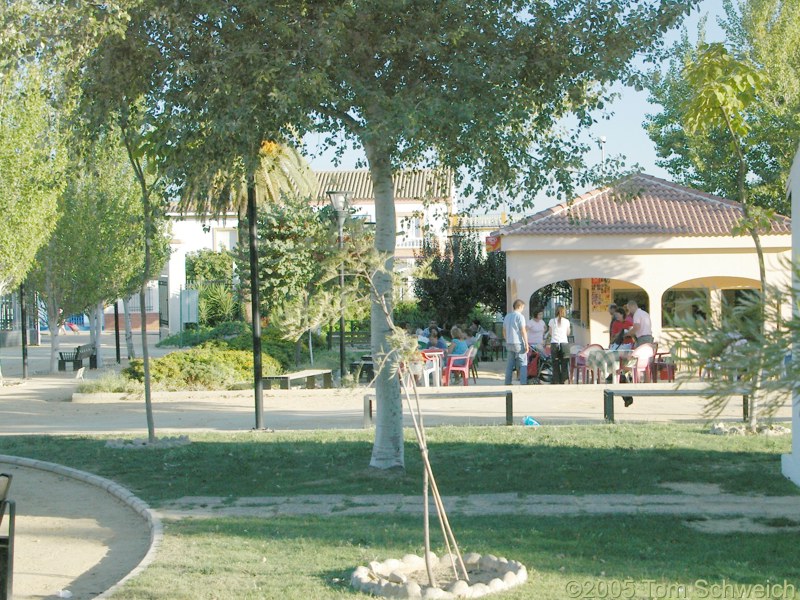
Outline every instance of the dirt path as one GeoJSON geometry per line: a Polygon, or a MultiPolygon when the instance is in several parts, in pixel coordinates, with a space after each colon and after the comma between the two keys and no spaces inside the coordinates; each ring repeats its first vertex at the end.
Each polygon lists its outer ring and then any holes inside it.
{"type": "Polygon", "coordinates": [[[0,459],[0,472],[11,473],[13,478],[9,496],[17,505],[13,587],[15,599],[53,598],[66,589],[74,599],[95,598],[113,586],[133,571],[146,555],[151,545],[151,529],[145,517],[104,489],[67,475],[4,461],[0,459]]]}

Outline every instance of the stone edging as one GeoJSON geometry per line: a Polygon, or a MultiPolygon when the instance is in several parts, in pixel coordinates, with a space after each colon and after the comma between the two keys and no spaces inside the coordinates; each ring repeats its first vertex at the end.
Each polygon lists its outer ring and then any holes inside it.
{"type": "Polygon", "coordinates": [[[89,473],[54,463],[29,458],[6,455],[0,455],[0,461],[18,466],[37,469],[67,477],[100,488],[130,508],[144,519],[150,531],[150,543],[148,551],[139,563],[126,575],[121,580],[94,598],[107,598],[127,581],[140,573],[154,561],[163,539],[163,526],[160,519],[145,502],[136,496],[128,489],[108,479],[89,473]]]}

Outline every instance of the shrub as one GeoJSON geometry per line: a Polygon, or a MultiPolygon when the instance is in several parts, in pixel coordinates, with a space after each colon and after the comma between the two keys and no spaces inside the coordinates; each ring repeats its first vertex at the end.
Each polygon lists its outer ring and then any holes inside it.
{"type": "Polygon", "coordinates": [[[215,326],[221,323],[227,322],[234,318],[238,311],[238,305],[232,291],[228,286],[217,283],[204,284],[199,287],[198,316],[200,323],[211,326],[215,326]]]}
{"type": "MultiPolygon", "coordinates": [[[[156,346],[160,347],[196,346],[214,339],[231,340],[243,335],[251,338],[252,335],[250,326],[242,321],[229,321],[221,323],[214,327],[201,327],[197,329],[176,334],[167,337],[160,341],[156,346]]],[[[253,347],[251,342],[249,347],[253,347]]]]}
{"type": "MultiPolygon", "coordinates": [[[[185,331],[181,334],[170,336],[157,344],[159,347],[184,346],[195,347],[213,342],[216,348],[252,352],[252,330],[249,324],[239,321],[231,321],[220,324],[213,328],[203,327],[194,331],[185,331]]],[[[265,327],[262,331],[262,349],[264,353],[277,360],[283,369],[293,368],[295,363],[294,357],[295,345],[293,341],[283,339],[281,331],[273,327],[265,327]]],[[[306,337],[302,341],[302,353],[307,353],[306,337]]],[[[320,348],[324,342],[319,337],[315,341],[320,348]]]]}
{"type": "MultiPolygon", "coordinates": [[[[150,361],[151,382],[157,389],[176,390],[186,389],[190,390],[229,389],[234,383],[250,380],[253,370],[252,353],[244,350],[234,350],[226,347],[224,342],[215,341],[187,350],[173,352],[163,357],[150,361]]],[[[141,360],[134,360],[122,373],[129,378],[140,382],[144,380],[143,364],[141,360]]],[[[265,353],[262,357],[262,366],[264,375],[272,375],[281,373],[280,363],[265,353]]]]}
{"type": "Polygon", "coordinates": [[[104,371],[96,378],[83,380],[76,390],[80,393],[133,393],[141,391],[141,384],[114,371],[104,371]]]}

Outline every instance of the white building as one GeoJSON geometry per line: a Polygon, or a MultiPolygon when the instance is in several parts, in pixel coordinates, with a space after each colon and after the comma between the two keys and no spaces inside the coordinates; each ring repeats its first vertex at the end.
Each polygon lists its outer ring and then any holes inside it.
{"type": "MultiPolygon", "coordinates": [[[[788,184],[788,195],[792,209],[792,261],[794,266],[800,264],[800,150],[798,150],[791,169],[788,184]]],[[[782,456],[782,471],[784,475],[796,484],[800,486],[800,395],[795,386],[792,398],[792,448],[791,453],[782,456]]],[[[800,355],[800,348],[792,347],[793,360],[797,360],[800,355]]],[[[796,290],[799,283],[795,272],[793,284],[796,290]]],[[[799,317],[797,303],[794,304],[795,317],[799,317]]]]}
{"type": "MultiPolygon", "coordinates": [[[[618,182],[615,186],[591,191],[570,202],[540,212],[500,230],[502,249],[506,252],[508,302],[520,298],[530,305],[535,292],[547,284],[566,280],[572,288],[572,321],[575,343],[608,345],[609,304],[634,299],[651,315],[654,338],[669,348],[671,316],[679,316],[700,296],[714,313],[718,313],[724,299],[735,299],[737,295],[760,287],[758,261],[752,237],[731,235],[743,214],[740,204],[652,176],[637,174],[618,182]]],[[[785,287],[791,279],[785,261],[791,256],[790,218],[778,215],[772,221],[770,230],[761,235],[768,284],[785,287]]]]}
{"type": "MultiPolygon", "coordinates": [[[[428,169],[402,171],[394,177],[394,188],[398,236],[395,249],[395,270],[408,274],[406,290],[401,290],[401,296],[410,293],[410,276],[414,262],[414,253],[422,248],[423,235],[431,233],[443,239],[447,235],[449,222],[453,209],[453,176],[451,172],[441,172],[428,169]]],[[[160,299],[160,323],[171,334],[180,331],[182,323],[193,322],[185,303],[181,303],[181,291],[186,288],[185,258],[187,253],[203,249],[232,249],[236,245],[238,220],[235,212],[217,220],[173,213],[169,215],[172,220],[172,253],[159,281],[160,299]]],[[[359,170],[318,172],[319,188],[315,200],[320,204],[328,204],[327,191],[351,191],[350,204],[356,215],[372,222],[375,218],[374,194],[369,170],[359,170]]]]}

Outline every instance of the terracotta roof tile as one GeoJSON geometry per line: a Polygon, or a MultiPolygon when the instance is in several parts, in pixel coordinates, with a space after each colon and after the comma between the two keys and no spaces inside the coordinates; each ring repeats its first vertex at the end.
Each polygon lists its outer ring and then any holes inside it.
{"type": "MultiPolygon", "coordinates": [[[[448,199],[452,198],[453,180],[453,174],[449,171],[442,172],[430,169],[417,169],[396,172],[393,178],[395,200],[425,199],[448,199]]],[[[352,201],[374,201],[374,193],[370,172],[364,168],[356,170],[328,171],[316,171],[319,184],[317,198],[327,200],[325,193],[329,190],[346,190],[353,193],[352,201]]]]}
{"type": "MultiPolygon", "coordinates": [[[[572,201],[537,213],[500,230],[499,235],[639,235],[654,234],[678,236],[729,236],[743,213],[739,203],[644,174],[635,174],[621,180],[613,186],[588,192],[572,201]]],[[[772,223],[771,234],[789,234],[791,230],[790,218],[777,214],[772,223]]]]}

